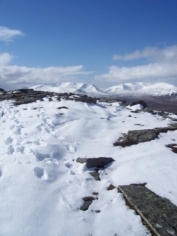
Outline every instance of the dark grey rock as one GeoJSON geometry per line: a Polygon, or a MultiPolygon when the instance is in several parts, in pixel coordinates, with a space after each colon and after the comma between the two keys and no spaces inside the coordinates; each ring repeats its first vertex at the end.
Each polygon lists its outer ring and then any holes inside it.
{"type": "Polygon", "coordinates": [[[0,87],[0,92],[4,92],[5,90],[1,88],[0,87]]]}
{"type": "Polygon", "coordinates": [[[68,109],[68,107],[64,106],[60,107],[56,108],[58,109],[68,109]]]}
{"type": "Polygon", "coordinates": [[[92,203],[94,199],[95,201],[95,198],[91,196],[87,197],[85,197],[83,198],[84,202],[83,206],[79,209],[85,211],[88,210],[89,207],[92,203]]]}
{"type": "Polygon", "coordinates": [[[108,164],[116,160],[112,159],[114,158],[108,157],[100,157],[98,158],[88,158],[86,162],[87,169],[88,168],[103,168],[108,164]]]}
{"type": "Polygon", "coordinates": [[[131,185],[119,186],[118,190],[121,192],[126,200],[127,204],[132,208],[141,216],[143,220],[151,231],[152,231],[153,235],[159,235],[164,236],[177,235],[177,206],[171,203],[168,199],[160,197],[150,190],[145,187],[144,184],[135,184],[131,185]]]}

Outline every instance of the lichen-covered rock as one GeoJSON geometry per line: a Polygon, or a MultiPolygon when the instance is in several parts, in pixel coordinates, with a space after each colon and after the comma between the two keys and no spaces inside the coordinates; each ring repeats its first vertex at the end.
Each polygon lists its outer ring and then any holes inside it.
{"type": "Polygon", "coordinates": [[[146,224],[155,235],[168,236],[173,235],[177,235],[177,207],[168,200],[157,195],[153,192],[145,187],[144,184],[135,184],[131,185],[119,186],[118,190],[122,193],[126,200],[127,204],[137,212],[142,218],[145,222],[146,224]]]}
{"type": "Polygon", "coordinates": [[[137,130],[129,131],[127,135],[127,139],[132,140],[138,143],[145,142],[153,140],[158,137],[159,133],[158,131],[151,129],[146,129],[144,130],[137,130]]]}
{"type": "Polygon", "coordinates": [[[143,130],[138,130],[128,131],[128,133],[123,135],[124,136],[120,138],[112,145],[116,146],[120,146],[124,147],[134,145],[140,143],[149,141],[153,140],[158,137],[159,133],[159,131],[155,129],[145,129],[143,130]]]}
{"type": "Polygon", "coordinates": [[[81,163],[81,164],[86,163],[87,159],[88,158],[80,158],[80,157],[76,159],[76,162],[81,163]]]}

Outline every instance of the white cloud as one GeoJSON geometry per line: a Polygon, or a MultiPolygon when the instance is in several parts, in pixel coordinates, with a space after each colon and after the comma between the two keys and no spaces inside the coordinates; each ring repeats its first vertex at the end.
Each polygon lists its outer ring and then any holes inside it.
{"type": "Polygon", "coordinates": [[[122,67],[116,66],[114,65],[110,67],[108,73],[102,75],[98,75],[94,78],[98,79],[115,82],[121,82],[125,80],[135,80],[140,81],[147,80],[151,81],[160,79],[164,80],[173,79],[177,78],[177,45],[173,46],[167,47],[163,49],[156,48],[150,47],[145,49],[141,51],[138,50],[132,53],[123,55],[124,56],[118,55],[114,55],[113,59],[116,60],[131,60],[141,58],[147,58],[151,61],[150,62],[144,65],[135,66],[129,67],[122,67]]]}
{"type": "Polygon", "coordinates": [[[10,29],[6,27],[0,26],[0,40],[3,41],[8,42],[12,40],[15,36],[21,36],[25,35],[19,30],[16,30],[10,29]]]}
{"type": "Polygon", "coordinates": [[[9,64],[12,59],[12,55],[11,55],[8,53],[4,53],[0,54],[0,67],[1,65],[5,65],[9,64]]]}
{"type": "MultiPolygon", "coordinates": [[[[76,66],[58,67],[37,68],[33,67],[33,68],[22,66],[12,65],[6,65],[6,63],[1,63],[0,63],[0,80],[1,87],[8,88],[12,88],[24,86],[30,86],[38,84],[57,83],[63,82],[64,80],[68,80],[72,79],[77,75],[87,75],[91,73],[93,72],[87,72],[83,70],[83,66],[81,65],[76,66]]],[[[1,62],[1,57],[5,58],[6,53],[0,55],[0,61],[1,62]]],[[[5,62],[8,62],[7,58],[5,62]]],[[[3,58],[2,61],[3,62],[3,58]]]]}
{"type": "Polygon", "coordinates": [[[167,47],[163,49],[160,49],[156,47],[147,47],[141,51],[139,50],[137,50],[132,53],[126,54],[122,56],[123,55],[119,55],[115,54],[112,59],[115,60],[121,60],[125,61],[137,59],[144,58],[150,58],[154,60],[163,61],[170,61],[174,60],[177,61],[177,45],[172,46],[168,47],[167,47]]]}

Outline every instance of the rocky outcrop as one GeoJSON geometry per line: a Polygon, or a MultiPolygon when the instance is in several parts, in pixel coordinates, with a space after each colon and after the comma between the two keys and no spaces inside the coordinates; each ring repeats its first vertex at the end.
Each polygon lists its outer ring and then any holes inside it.
{"type": "Polygon", "coordinates": [[[14,100],[14,105],[18,105],[30,103],[35,102],[38,100],[43,100],[44,98],[48,98],[50,102],[51,100],[52,102],[52,97],[54,97],[59,101],[63,100],[61,99],[67,100],[71,100],[80,102],[91,103],[96,103],[96,98],[93,98],[86,95],[69,93],[58,93],[43,91],[38,91],[31,89],[17,89],[19,90],[14,90],[6,92],[4,89],[2,94],[0,94],[0,101],[4,100],[8,100],[10,99],[14,100]]]}

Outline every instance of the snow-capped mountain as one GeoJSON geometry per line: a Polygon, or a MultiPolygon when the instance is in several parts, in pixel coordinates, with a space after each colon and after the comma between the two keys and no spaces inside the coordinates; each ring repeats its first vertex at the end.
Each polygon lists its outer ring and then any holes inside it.
{"type": "Polygon", "coordinates": [[[106,92],[113,95],[119,94],[136,95],[134,96],[139,95],[160,96],[167,96],[177,95],[177,87],[174,87],[176,86],[165,83],[158,83],[154,84],[146,83],[138,82],[140,83],[131,83],[119,84],[121,85],[111,87],[105,90],[105,92],[106,92]]]}
{"type": "Polygon", "coordinates": [[[65,82],[58,85],[38,85],[31,87],[32,89],[42,91],[48,91],[60,93],[69,93],[69,92],[73,93],[88,94],[92,94],[97,95],[95,94],[101,95],[105,94],[105,92],[97,88],[95,85],[82,83],[65,82]]]}
{"type": "Polygon", "coordinates": [[[170,95],[168,96],[177,95],[177,87],[176,87],[173,85],[172,85],[165,83],[155,83],[157,84],[150,85],[146,87],[143,87],[140,92],[143,93],[151,95],[159,96],[170,95]]]}
{"type": "Polygon", "coordinates": [[[95,86],[96,85],[82,83],[64,82],[66,83],[62,83],[59,85],[38,85],[31,87],[32,89],[36,90],[45,91],[49,91],[59,93],[71,93],[86,94],[96,96],[123,96],[138,97],[149,96],[162,97],[160,96],[172,98],[173,97],[177,97],[177,88],[173,85],[165,83],[159,83],[153,84],[140,82],[132,83],[127,83],[121,84],[104,89],[100,89],[95,86]]]}

